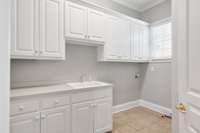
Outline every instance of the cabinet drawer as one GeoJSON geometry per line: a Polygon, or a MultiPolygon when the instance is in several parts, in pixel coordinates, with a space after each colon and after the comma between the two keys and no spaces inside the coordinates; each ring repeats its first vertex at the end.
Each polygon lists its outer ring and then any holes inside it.
{"type": "Polygon", "coordinates": [[[94,98],[94,96],[93,91],[89,91],[87,92],[83,92],[77,93],[72,95],[72,103],[75,103],[84,101],[93,100],[94,98]]]}
{"type": "Polygon", "coordinates": [[[106,89],[98,90],[94,91],[94,95],[95,99],[105,98],[108,97],[112,97],[112,88],[104,88],[106,89]]]}
{"type": "Polygon", "coordinates": [[[33,101],[29,102],[23,102],[15,103],[11,103],[11,115],[15,115],[25,113],[35,112],[38,111],[39,107],[39,102],[37,101],[33,101]]]}
{"type": "Polygon", "coordinates": [[[105,88],[104,90],[104,88],[101,90],[97,90],[93,91],[83,92],[77,93],[72,95],[72,103],[75,103],[85,101],[98,99],[108,97],[112,97],[112,88],[105,88]]]}
{"type": "Polygon", "coordinates": [[[56,97],[50,97],[42,100],[41,103],[41,108],[44,109],[56,107],[66,105],[70,103],[70,99],[69,96],[58,96],[56,97]]]}

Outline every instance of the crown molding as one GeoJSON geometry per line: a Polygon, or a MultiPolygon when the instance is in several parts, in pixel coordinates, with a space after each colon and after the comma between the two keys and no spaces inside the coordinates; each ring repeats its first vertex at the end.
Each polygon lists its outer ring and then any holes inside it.
{"type": "Polygon", "coordinates": [[[124,6],[137,11],[142,12],[143,12],[153,7],[162,3],[166,1],[167,0],[156,0],[158,1],[154,0],[151,2],[145,5],[145,3],[143,6],[139,6],[135,4],[135,6],[133,3],[124,1],[125,0],[111,0],[113,1],[124,6]]]}
{"type": "Polygon", "coordinates": [[[152,2],[140,8],[140,12],[143,12],[156,6],[166,1],[167,0],[159,0],[152,2]]]}

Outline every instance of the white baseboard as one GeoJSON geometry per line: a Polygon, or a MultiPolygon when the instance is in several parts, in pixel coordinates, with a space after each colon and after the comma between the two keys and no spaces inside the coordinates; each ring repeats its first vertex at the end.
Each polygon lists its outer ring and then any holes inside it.
{"type": "Polygon", "coordinates": [[[143,100],[139,100],[139,104],[140,106],[148,108],[152,110],[160,113],[168,116],[172,116],[172,110],[168,108],[162,106],[148,101],[143,100]]]}
{"type": "Polygon", "coordinates": [[[136,107],[140,106],[145,107],[152,110],[168,116],[172,116],[172,110],[168,108],[164,107],[154,103],[147,101],[140,99],[142,100],[138,100],[130,102],[124,104],[116,105],[118,106],[113,106],[113,113],[117,113],[123,111],[136,107]]]}
{"type": "Polygon", "coordinates": [[[114,106],[113,107],[113,113],[116,113],[128,110],[135,107],[139,106],[139,100],[137,100],[135,101],[129,102],[127,103],[114,106]]]}

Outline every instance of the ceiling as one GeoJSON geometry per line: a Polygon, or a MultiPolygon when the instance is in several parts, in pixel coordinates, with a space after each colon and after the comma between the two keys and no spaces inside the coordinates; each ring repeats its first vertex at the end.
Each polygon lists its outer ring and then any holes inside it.
{"type": "Polygon", "coordinates": [[[167,0],[111,0],[117,3],[125,6],[138,11],[142,12],[155,6],[167,0]]]}

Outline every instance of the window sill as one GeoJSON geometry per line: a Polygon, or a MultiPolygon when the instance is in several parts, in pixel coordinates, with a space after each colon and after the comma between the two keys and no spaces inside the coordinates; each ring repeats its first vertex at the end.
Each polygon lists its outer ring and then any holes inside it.
{"type": "Polygon", "coordinates": [[[161,58],[163,59],[159,58],[161,59],[152,59],[148,62],[153,63],[171,63],[172,62],[172,58],[161,58]]]}

